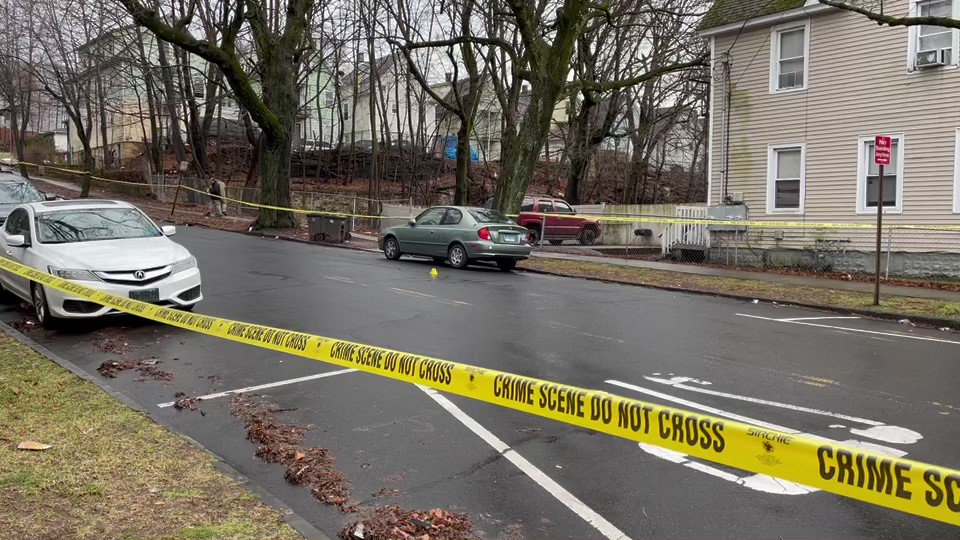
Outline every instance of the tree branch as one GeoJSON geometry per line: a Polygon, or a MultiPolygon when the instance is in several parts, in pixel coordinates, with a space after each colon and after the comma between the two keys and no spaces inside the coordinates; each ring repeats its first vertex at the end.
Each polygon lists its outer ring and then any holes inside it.
{"type": "Polygon", "coordinates": [[[893,27],[902,26],[917,26],[921,25],[938,26],[947,28],[960,29],[960,19],[956,19],[948,17],[918,17],[914,16],[902,17],[895,17],[871,11],[861,7],[849,4],[842,0],[818,0],[821,4],[856,13],[864,16],[882,26],[885,25],[893,27]]]}
{"type": "Polygon", "coordinates": [[[616,81],[599,82],[583,81],[571,83],[578,91],[589,90],[599,92],[603,92],[620,89],[641,84],[649,80],[658,78],[669,73],[699,67],[703,67],[707,65],[708,56],[704,54],[691,61],[672,64],[656,68],[638,76],[616,81]]]}

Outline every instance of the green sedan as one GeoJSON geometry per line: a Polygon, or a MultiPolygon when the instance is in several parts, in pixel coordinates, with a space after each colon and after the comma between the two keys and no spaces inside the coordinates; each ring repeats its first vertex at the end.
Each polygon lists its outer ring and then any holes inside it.
{"type": "Polygon", "coordinates": [[[521,227],[498,211],[474,207],[443,206],[429,208],[406,225],[387,228],[380,234],[379,245],[388,259],[397,260],[403,255],[429,256],[438,262],[448,261],[455,268],[463,268],[474,261],[494,261],[502,271],[512,270],[518,262],[529,257],[531,248],[528,228],[521,227]]]}

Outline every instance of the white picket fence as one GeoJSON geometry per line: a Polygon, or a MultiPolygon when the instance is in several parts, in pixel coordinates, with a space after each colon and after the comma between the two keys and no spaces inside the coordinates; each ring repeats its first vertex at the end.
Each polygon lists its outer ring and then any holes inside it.
{"type": "MultiPolygon", "coordinates": [[[[708,246],[709,242],[708,232],[706,223],[671,223],[666,226],[662,235],[662,253],[667,254],[674,245],[685,245],[708,246]]],[[[701,219],[707,219],[707,208],[703,206],[676,206],[676,217],[680,218],[701,219]]]]}

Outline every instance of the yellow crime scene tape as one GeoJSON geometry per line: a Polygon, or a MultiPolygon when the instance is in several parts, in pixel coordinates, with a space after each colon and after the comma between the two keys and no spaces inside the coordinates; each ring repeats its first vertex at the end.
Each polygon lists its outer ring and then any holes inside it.
{"type": "Polygon", "coordinates": [[[0,258],[0,269],[82,299],[154,321],[208,335],[354,369],[451,393],[634,441],[649,444],[732,467],[776,477],[862,501],[960,526],[960,471],[889,456],[819,440],[813,437],[793,435],[729,420],[606,393],[424,356],[304,333],[171,309],[106,293],[0,258]]]}
{"type": "MultiPolygon", "coordinates": [[[[636,216],[609,216],[582,214],[570,215],[548,214],[532,212],[527,214],[541,218],[552,217],[586,217],[599,222],[633,224],[702,224],[706,225],[768,228],[833,229],[876,229],[876,223],[869,222],[861,223],[846,223],[787,221],[727,220],[704,218],[687,218],[636,216]]],[[[401,217],[358,214],[320,210],[312,210],[268,205],[239,200],[220,195],[221,199],[244,206],[290,212],[301,214],[316,214],[363,219],[401,219],[401,217]]],[[[881,229],[892,230],[960,231],[960,225],[912,224],[897,224],[889,223],[883,225],[881,229]]],[[[144,187],[150,187],[142,182],[121,181],[90,175],[91,179],[104,182],[144,187]]],[[[42,165],[26,162],[18,162],[27,166],[41,167],[76,175],[86,175],[87,173],[74,170],[42,165]]],[[[178,188],[209,196],[209,192],[180,184],[178,188]]],[[[518,217],[518,214],[508,214],[507,217],[518,217]]],[[[166,187],[173,189],[173,185],[166,187]]]]}

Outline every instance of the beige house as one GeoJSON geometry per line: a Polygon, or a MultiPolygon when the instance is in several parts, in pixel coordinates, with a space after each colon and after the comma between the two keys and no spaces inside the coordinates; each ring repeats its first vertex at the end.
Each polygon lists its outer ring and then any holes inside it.
{"type": "MultiPolygon", "coordinates": [[[[858,14],[821,5],[817,0],[717,0],[701,26],[701,35],[709,40],[712,60],[710,114],[709,205],[739,205],[749,220],[870,224],[876,222],[878,171],[873,163],[874,137],[884,134],[893,138],[892,166],[887,167],[883,190],[884,220],[887,224],[931,226],[929,230],[893,230],[883,244],[891,259],[880,262],[893,274],[960,276],[960,231],[935,230],[938,225],[960,226],[960,32],[936,27],[881,27],[858,14]]],[[[773,224],[768,228],[751,227],[746,231],[711,231],[711,257],[724,247],[749,245],[748,263],[818,265],[844,271],[874,269],[874,230],[779,227],[773,224]]],[[[938,15],[960,17],[960,0],[897,0],[884,2],[885,13],[892,15],[938,15]]]]}

